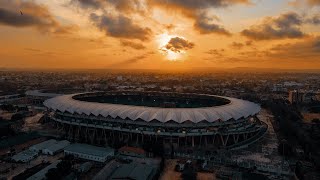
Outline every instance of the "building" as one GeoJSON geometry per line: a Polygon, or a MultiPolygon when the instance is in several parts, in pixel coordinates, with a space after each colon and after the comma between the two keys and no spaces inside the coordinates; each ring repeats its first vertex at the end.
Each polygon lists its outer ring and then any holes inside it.
{"type": "Polygon", "coordinates": [[[155,175],[157,170],[153,167],[146,164],[142,164],[134,162],[129,164],[124,164],[120,166],[120,167],[116,169],[109,179],[113,180],[120,179],[140,180],[152,180],[155,175]]]}
{"type": "Polygon", "coordinates": [[[234,98],[220,96],[199,94],[183,94],[179,93],[118,91],[116,92],[103,92],[87,93],[59,96],[45,101],[44,104],[53,114],[51,118],[59,128],[63,129],[70,139],[80,140],[89,143],[97,142],[114,143],[120,142],[134,144],[138,147],[146,142],[162,144],[167,147],[178,149],[179,148],[185,149],[187,147],[193,148],[197,147],[208,148],[235,148],[249,143],[263,136],[267,129],[267,125],[259,120],[256,115],[260,112],[260,106],[251,102],[234,98]],[[170,107],[166,106],[170,103],[170,107]]]}
{"type": "Polygon", "coordinates": [[[16,162],[21,162],[25,163],[30,161],[38,156],[38,153],[34,151],[28,149],[26,150],[25,150],[11,157],[12,160],[16,162]]]}
{"type": "Polygon", "coordinates": [[[29,147],[29,150],[33,151],[37,153],[41,153],[43,149],[44,149],[53,145],[57,143],[57,141],[53,139],[52,139],[45,141],[41,143],[33,145],[34,146],[29,147]]]}
{"type": "Polygon", "coordinates": [[[289,95],[288,99],[291,104],[296,104],[307,103],[311,103],[312,101],[316,101],[317,97],[316,99],[316,93],[312,92],[313,91],[297,90],[291,90],[293,91],[289,91],[289,95]]]}
{"type": "Polygon", "coordinates": [[[85,159],[98,162],[105,162],[113,157],[114,157],[114,149],[108,148],[99,147],[86,144],[71,144],[64,149],[64,153],[67,155],[72,155],[77,158],[85,159]]]}
{"type": "Polygon", "coordinates": [[[69,145],[70,145],[70,142],[66,140],[62,140],[64,141],[59,141],[54,144],[51,145],[43,149],[42,148],[42,153],[45,154],[50,155],[54,155],[58,153],[63,151],[63,149],[69,145]]]}
{"type": "Polygon", "coordinates": [[[298,104],[303,102],[303,93],[298,91],[299,90],[291,90],[293,91],[289,91],[289,95],[288,99],[291,104],[298,104]]]}
{"type": "Polygon", "coordinates": [[[114,158],[114,160],[112,160],[105,165],[92,179],[95,180],[105,180],[110,178],[112,174],[117,168],[121,166],[121,164],[118,160],[117,162],[114,158]]]}
{"type": "Polygon", "coordinates": [[[28,178],[26,179],[29,180],[41,180],[46,179],[46,174],[49,170],[57,167],[57,164],[61,162],[61,160],[59,160],[49,165],[35,174],[28,178]]]}
{"type": "Polygon", "coordinates": [[[93,163],[91,162],[86,162],[82,164],[77,168],[77,171],[80,173],[85,173],[89,171],[93,166],[93,163]]]}

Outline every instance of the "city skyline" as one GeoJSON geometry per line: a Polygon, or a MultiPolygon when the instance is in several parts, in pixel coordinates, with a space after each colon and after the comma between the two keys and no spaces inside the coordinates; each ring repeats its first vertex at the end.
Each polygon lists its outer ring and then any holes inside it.
{"type": "Polygon", "coordinates": [[[189,0],[185,1],[175,0],[136,0],[132,1],[126,0],[26,0],[0,0],[0,64],[0,68],[78,69],[151,69],[172,70],[202,68],[234,68],[239,67],[262,68],[295,69],[320,69],[320,43],[320,0],[285,0],[281,1],[271,0],[205,0],[200,2],[189,0]]]}

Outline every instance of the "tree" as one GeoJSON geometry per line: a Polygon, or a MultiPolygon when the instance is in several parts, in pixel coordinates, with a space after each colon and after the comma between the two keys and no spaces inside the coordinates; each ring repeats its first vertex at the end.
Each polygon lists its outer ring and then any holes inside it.
{"type": "Polygon", "coordinates": [[[293,154],[293,149],[289,143],[285,140],[282,140],[279,145],[278,148],[278,152],[283,156],[292,156],[293,154]]]}
{"type": "Polygon", "coordinates": [[[25,116],[19,113],[15,113],[17,114],[12,115],[11,120],[12,121],[22,120],[24,117],[25,116]]]}
{"type": "Polygon", "coordinates": [[[10,112],[17,110],[16,109],[13,105],[9,104],[4,104],[0,106],[0,109],[7,111],[11,111],[10,112]]]}
{"type": "Polygon", "coordinates": [[[28,111],[28,107],[26,106],[24,107],[19,107],[18,106],[17,111],[28,111]]]}
{"type": "Polygon", "coordinates": [[[185,180],[196,180],[197,178],[197,173],[193,166],[191,165],[193,164],[187,164],[189,163],[185,164],[184,170],[183,171],[181,175],[182,179],[185,180]]]}
{"type": "Polygon", "coordinates": [[[162,141],[157,141],[159,142],[153,142],[152,145],[152,153],[156,156],[163,157],[164,155],[164,150],[162,141]]]}
{"type": "Polygon", "coordinates": [[[160,167],[160,172],[162,172],[165,166],[165,158],[163,157],[161,158],[160,167]]]}
{"type": "Polygon", "coordinates": [[[312,123],[315,123],[320,124],[320,119],[316,119],[316,118],[312,120],[312,123]]]}
{"type": "Polygon", "coordinates": [[[59,172],[63,175],[66,175],[71,171],[72,165],[71,161],[66,160],[62,160],[61,162],[57,164],[57,168],[59,172]]]}
{"type": "Polygon", "coordinates": [[[62,179],[62,178],[61,174],[57,168],[51,168],[53,169],[49,169],[45,176],[46,176],[47,180],[57,180],[62,179]]]}

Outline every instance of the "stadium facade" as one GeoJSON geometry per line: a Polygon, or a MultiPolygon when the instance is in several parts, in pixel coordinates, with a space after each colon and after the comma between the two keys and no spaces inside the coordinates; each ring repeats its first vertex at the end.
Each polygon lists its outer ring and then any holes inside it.
{"type": "Polygon", "coordinates": [[[164,93],[162,92],[96,92],[92,93],[87,93],[57,96],[44,102],[44,104],[51,113],[51,118],[69,139],[84,142],[96,144],[111,143],[115,141],[120,141],[127,144],[132,144],[141,145],[146,142],[160,142],[175,148],[182,148],[186,147],[191,148],[223,148],[230,149],[245,146],[261,138],[267,130],[267,125],[259,120],[256,115],[260,112],[260,106],[251,102],[234,98],[220,96],[199,94],[164,93]]]}

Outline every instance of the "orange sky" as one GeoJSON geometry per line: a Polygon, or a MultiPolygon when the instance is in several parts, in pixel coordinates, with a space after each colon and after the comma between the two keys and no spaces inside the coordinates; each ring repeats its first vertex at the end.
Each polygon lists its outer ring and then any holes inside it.
{"type": "Polygon", "coordinates": [[[201,0],[59,0],[0,0],[0,67],[11,68],[74,68],[151,69],[190,69],[200,67],[228,68],[239,67],[301,69],[320,69],[320,0],[314,0],[201,0]]]}

